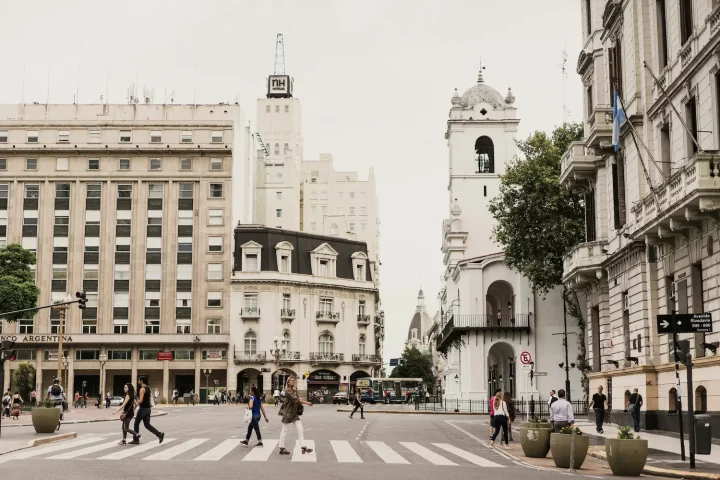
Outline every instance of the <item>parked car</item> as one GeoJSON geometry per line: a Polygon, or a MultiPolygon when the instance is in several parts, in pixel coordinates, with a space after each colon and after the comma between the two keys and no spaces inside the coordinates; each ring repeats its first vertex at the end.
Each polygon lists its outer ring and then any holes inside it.
{"type": "Polygon", "coordinates": [[[333,395],[333,404],[344,404],[349,405],[350,403],[349,399],[348,392],[338,392],[333,395]]]}
{"type": "Polygon", "coordinates": [[[113,396],[115,397],[111,397],[110,404],[112,406],[119,406],[123,404],[124,398],[119,396],[113,396]]]}

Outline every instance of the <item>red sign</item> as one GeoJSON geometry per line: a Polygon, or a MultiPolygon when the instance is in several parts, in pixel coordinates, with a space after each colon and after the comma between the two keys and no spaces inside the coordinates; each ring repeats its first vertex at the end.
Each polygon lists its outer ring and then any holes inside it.
{"type": "Polygon", "coordinates": [[[173,356],[172,352],[158,352],[157,355],[157,361],[173,360],[173,356]]]}
{"type": "Polygon", "coordinates": [[[526,351],[521,353],[520,358],[522,364],[526,365],[530,364],[531,360],[531,356],[529,352],[526,351]]]}

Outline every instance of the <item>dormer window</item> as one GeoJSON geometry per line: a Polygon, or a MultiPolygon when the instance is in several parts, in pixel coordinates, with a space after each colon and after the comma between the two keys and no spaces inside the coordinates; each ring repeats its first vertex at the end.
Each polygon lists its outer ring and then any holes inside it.
{"type": "Polygon", "coordinates": [[[320,268],[319,269],[319,273],[317,273],[321,276],[327,277],[328,275],[328,271],[329,261],[327,260],[320,260],[319,263],[320,268]]]}
{"type": "Polygon", "coordinates": [[[336,267],[338,254],[328,243],[324,243],[311,252],[312,275],[327,277],[336,277],[336,267]]]}
{"type": "Polygon", "coordinates": [[[277,244],[275,248],[276,252],[277,259],[278,271],[282,273],[291,273],[291,258],[292,252],[294,248],[290,242],[284,241],[277,244]]]}
{"type": "Polygon", "coordinates": [[[261,269],[261,255],[262,246],[256,242],[250,241],[241,246],[242,254],[242,272],[259,272],[261,269]]]}
{"type": "Polygon", "coordinates": [[[355,252],[352,256],[353,269],[354,275],[354,279],[358,281],[366,281],[366,272],[367,262],[368,258],[366,253],[362,252],[355,252]]]}
{"type": "Polygon", "coordinates": [[[418,333],[416,329],[413,329],[411,333],[411,336],[412,340],[417,340],[418,335],[416,334],[418,333]]]}

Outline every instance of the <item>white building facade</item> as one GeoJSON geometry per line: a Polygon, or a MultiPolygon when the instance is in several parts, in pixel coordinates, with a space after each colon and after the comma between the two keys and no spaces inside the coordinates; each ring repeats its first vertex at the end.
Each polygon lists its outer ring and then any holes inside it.
{"type": "MultiPolygon", "coordinates": [[[[501,175],[516,153],[515,138],[519,122],[514,104],[515,99],[509,90],[505,98],[496,90],[484,83],[481,69],[477,83],[460,96],[457,91],[453,97],[445,136],[449,148],[448,203],[450,218],[443,221],[444,286],[440,292],[441,312],[438,328],[429,332],[436,344],[432,348],[446,356],[437,366],[437,374],[447,399],[488,399],[498,389],[510,392],[514,399],[545,396],[550,389],[558,390],[565,387],[565,371],[557,366],[565,360],[561,337],[552,334],[563,333],[563,307],[559,291],[551,292],[544,301],[533,292],[527,279],[506,267],[501,247],[492,241],[492,228],[495,222],[488,208],[489,202],[498,193],[501,175]],[[530,368],[545,375],[529,381],[530,368]]],[[[572,394],[580,392],[579,371],[572,369],[571,374],[572,394]]],[[[570,351],[576,351],[575,343],[570,335],[570,351]]]]}
{"type": "Polygon", "coordinates": [[[585,0],[582,11],[584,45],[576,66],[585,88],[585,141],[573,143],[563,159],[561,181],[585,193],[587,226],[585,240],[567,253],[564,268],[564,283],[587,293],[588,351],[592,368],[590,391],[604,384],[611,404],[611,421],[628,422],[627,396],[636,387],[643,396],[642,428],[670,430],[678,429],[675,400],[677,393],[671,336],[658,332],[657,314],[711,313],[714,334],[680,334],[680,348],[694,357],[694,390],[688,393],[683,371],[680,392],[684,408],[691,394],[698,412],[717,412],[720,408],[720,359],[713,352],[719,339],[718,241],[720,182],[718,175],[720,140],[720,4],[714,0],[689,0],[648,2],[585,0]],[[618,153],[612,144],[612,101],[614,89],[622,97],[630,123],[623,124],[618,153]],[[642,63],[646,63],[668,93],[667,97],[642,63]]]}

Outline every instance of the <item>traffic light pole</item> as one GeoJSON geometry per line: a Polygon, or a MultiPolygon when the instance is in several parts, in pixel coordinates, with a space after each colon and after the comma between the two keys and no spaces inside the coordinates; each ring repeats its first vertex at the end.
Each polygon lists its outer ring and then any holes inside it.
{"type": "MultiPolygon", "coordinates": [[[[58,341],[57,364],[57,377],[62,384],[62,359],[64,355],[63,352],[63,343],[64,325],[66,313],[67,305],[59,305],[52,308],[59,311],[58,341]]],[[[67,385],[64,385],[64,388],[67,388],[67,385]]]]}

